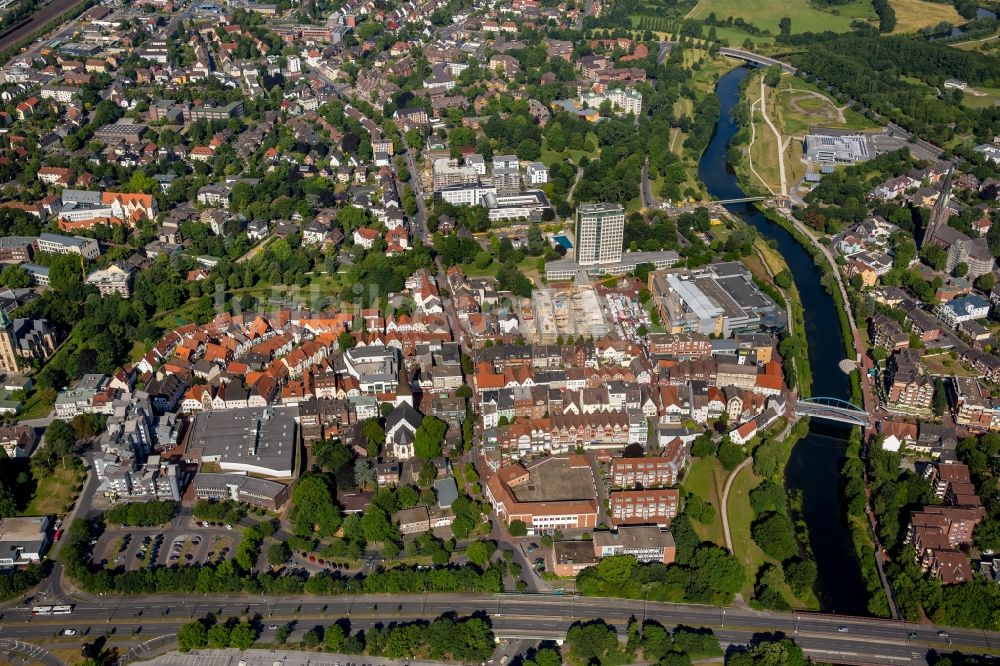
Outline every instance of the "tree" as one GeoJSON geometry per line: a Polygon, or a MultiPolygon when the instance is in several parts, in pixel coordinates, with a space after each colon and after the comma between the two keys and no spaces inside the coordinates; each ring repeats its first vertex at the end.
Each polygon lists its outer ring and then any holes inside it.
{"type": "Polygon", "coordinates": [[[948,252],[943,246],[936,244],[927,244],[920,250],[920,258],[927,264],[936,270],[943,270],[946,265],[948,252]]]}
{"type": "Polygon", "coordinates": [[[281,541],[271,545],[268,549],[267,554],[268,563],[272,566],[279,566],[283,564],[291,558],[292,552],[286,541],[281,541]]]}
{"type": "Polygon", "coordinates": [[[362,432],[366,442],[366,447],[369,457],[376,457],[385,443],[385,430],[376,418],[370,418],[363,423],[362,432]]]}
{"type": "Polygon", "coordinates": [[[686,627],[676,627],[673,636],[674,650],[685,653],[692,659],[706,659],[721,656],[723,653],[718,639],[710,629],[697,629],[686,627]]]}
{"type": "Polygon", "coordinates": [[[728,442],[723,443],[719,450],[718,457],[720,462],[724,468],[730,471],[734,469],[746,458],[746,454],[742,446],[728,442]]]}
{"type": "Polygon", "coordinates": [[[947,408],[947,397],[942,379],[939,377],[935,377],[934,384],[934,392],[932,400],[932,408],[935,416],[940,417],[942,416],[947,408]]]}
{"type": "Polygon", "coordinates": [[[795,528],[789,517],[783,511],[768,514],[754,522],[751,528],[752,537],[765,553],[779,561],[783,561],[797,554],[799,549],[795,533],[795,528]]]}
{"type": "Polygon", "coordinates": [[[211,648],[228,648],[231,640],[231,630],[225,623],[216,623],[208,630],[207,637],[207,646],[211,648]]]}
{"type": "Polygon", "coordinates": [[[24,288],[29,288],[32,284],[32,279],[25,269],[18,265],[8,265],[0,273],[0,284],[11,289],[24,288]]]}
{"type": "Polygon", "coordinates": [[[757,487],[750,491],[749,497],[751,506],[757,516],[772,512],[784,512],[787,498],[783,485],[772,480],[768,479],[763,482],[757,487]]]}
{"type": "Polygon", "coordinates": [[[817,579],[817,570],[815,562],[811,560],[795,559],[785,565],[784,571],[785,579],[789,586],[796,595],[801,598],[809,591],[811,591],[817,579]]]}
{"type": "Polygon", "coordinates": [[[314,648],[320,645],[323,639],[322,628],[317,626],[304,633],[302,641],[304,646],[308,648],[314,648]]]}
{"type": "Polygon", "coordinates": [[[759,477],[766,479],[774,475],[780,467],[783,457],[782,445],[779,441],[768,439],[754,449],[753,454],[754,461],[753,466],[754,473],[759,477]]]}
{"type": "MultiPolygon", "coordinates": [[[[782,73],[782,68],[778,65],[772,65],[765,70],[764,77],[764,81],[767,86],[774,88],[779,85],[782,73]]],[[[789,32],[790,30],[790,21],[789,23],[789,32]]],[[[783,271],[783,273],[787,273],[787,271],[783,271]]],[[[775,276],[776,280],[777,282],[777,276],[775,276]]]]}
{"type": "Polygon", "coordinates": [[[66,459],[74,453],[77,440],[71,427],[66,421],[55,419],[46,429],[44,435],[44,443],[31,459],[32,467],[45,472],[50,472],[60,463],[65,464],[66,459]]]}
{"type": "Polygon", "coordinates": [[[174,502],[164,501],[152,501],[154,502],[120,504],[111,508],[105,515],[107,522],[124,526],[152,526],[163,525],[172,519],[176,513],[178,507],[174,502]]]}
{"type": "Polygon", "coordinates": [[[779,22],[779,26],[780,34],[786,36],[791,35],[791,19],[788,17],[782,17],[779,22]]]}
{"type": "Polygon", "coordinates": [[[127,192],[153,194],[159,191],[159,185],[153,177],[146,175],[142,170],[134,170],[126,188],[127,192]]]}
{"type": "Polygon", "coordinates": [[[956,266],[954,270],[954,275],[959,278],[965,277],[968,273],[969,267],[966,262],[959,262],[956,266]]]}
{"type": "Polygon", "coordinates": [[[779,640],[766,639],[756,642],[745,652],[733,654],[726,662],[731,666],[805,666],[810,663],[799,646],[791,638],[783,638],[779,640]]]}
{"type": "Polygon", "coordinates": [[[774,281],[777,286],[783,289],[787,289],[791,287],[793,282],[790,271],[786,269],[780,272],[774,276],[774,281]]]}
{"type": "Polygon", "coordinates": [[[415,433],[414,440],[414,451],[415,455],[426,460],[440,457],[447,427],[445,422],[431,415],[425,415],[415,433]]]}
{"type": "Polygon", "coordinates": [[[374,484],[376,480],[375,471],[368,459],[359,459],[355,462],[354,471],[354,484],[360,488],[364,488],[374,484]]]}
{"type": "Polygon", "coordinates": [[[545,242],[541,232],[540,224],[535,223],[529,225],[527,240],[527,246],[528,254],[532,256],[538,256],[542,255],[545,249],[545,242]]]}
{"type": "Polygon", "coordinates": [[[177,631],[177,640],[179,649],[184,652],[194,649],[198,649],[206,647],[207,643],[207,630],[203,622],[199,620],[185,624],[177,631]]]}
{"type": "Polygon", "coordinates": [[[511,535],[515,537],[527,536],[527,526],[522,520],[513,520],[508,526],[508,530],[511,535]]]}
{"type": "Polygon", "coordinates": [[[333,534],[339,529],[341,522],[340,510],[336,504],[334,489],[330,480],[324,475],[307,473],[295,485],[292,492],[292,507],[289,516],[295,534],[299,536],[317,535],[321,538],[333,534]]]}
{"type": "Polygon", "coordinates": [[[493,553],[496,549],[496,544],[490,541],[475,541],[468,546],[466,550],[466,555],[470,561],[482,568],[487,566],[493,553]]]}
{"type": "Polygon", "coordinates": [[[357,342],[355,338],[348,332],[344,332],[339,335],[337,339],[338,346],[342,352],[344,352],[356,346],[357,342]]]}
{"type": "Polygon", "coordinates": [[[346,635],[343,627],[339,624],[334,624],[326,627],[324,634],[324,648],[332,652],[338,653],[342,651],[345,643],[346,635]]]}
{"type": "Polygon", "coordinates": [[[992,273],[986,273],[976,278],[974,285],[976,288],[986,292],[992,291],[995,285],[995,279],[992,273]]]}
{"type": "Polygon", "coordinates": [[[79,255],[71,254],[64,254],[53,257],[49,265],[49,282],[52,289],[59,292],[68,292],[73,290],[82,283],[82,259],[79,255]]]}
{"type": "Polygon", "coordinates": [[[689,494],[686,500],[685,513],[692,519],[704,524],[710,524],[714,521],[715,511],[711,503],[697,495],[689,494]]]}
{"type": "Polygon", "coordinates": [[[229,646],[244,651],[250,649],[257,639],[257,632],[251,624],[247,623],[241,623],[232,628],[229,646]]]}
{"type": "Polygon", "coordinates": [[[314,443],[313,448],[314,460],[321,467],[331,472],[335,473],[346,467],[352,460],[354,456],[351,450],[346,446],[334,440],[327,439],[314,443]]]}
{"type": "Polygon", "coordinates": [[[718,444],[713,438],[710,432],[704,432],[696,438],[692,444],[691,455],[700,458],[714,456],[717,452],[718,448],[718,444]]]}
{"type": "Polygon", "coordinates": [[[575,662],[585,664],[604,661],[620,652],[620,647],[617,632],[603,620],[595,620],[584,623],[577,623],[570,627],[566,637],[566,647],[575,662]]]}

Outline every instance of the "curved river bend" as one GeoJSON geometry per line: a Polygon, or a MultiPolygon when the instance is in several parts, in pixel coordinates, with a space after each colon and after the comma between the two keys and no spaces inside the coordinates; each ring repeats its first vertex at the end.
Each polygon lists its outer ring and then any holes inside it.
{"type": "MultiPolygon", "coordinates": [[[[813,421],[808,435],[795,446],[786,469],[786,484],[789,490],[801,492],[803,516],[809,527],[811,544],[818,568],[817,590],[823,610],[856,615],[867,615],[867,592],[854,553],[844,516],[840,492],[840,476],[848,431],[840,427],[826,425],[813,421]]],[[[837,367],[844,354],[839,321],[833,300],[820,283],[820,274],[810,255],[787,231],[770,221],[750,204],[734,204],[727,208],[753,227],[764,237],[775,242],[789,267],[802,300],[813,380],[812,395],[850,398],[850,379],[837,367]]],[[[721,77],[715,90],[720,100],[720,117],[711,141],[699,163],[699,176],[712,196],[719,199],[732,199],[746,196],[726,160],[729,142],[739,129],[731,114],[739,102],[740,84],[750,72],[746,67],[739,67],[721,77]]]]}

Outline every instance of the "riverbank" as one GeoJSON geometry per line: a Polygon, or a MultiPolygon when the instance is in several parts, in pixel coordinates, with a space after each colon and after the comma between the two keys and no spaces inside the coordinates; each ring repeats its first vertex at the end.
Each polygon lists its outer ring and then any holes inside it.
{"type": "MultiPolygon", "coordinates": [[[[863,515],[857,515],[856,503],[868,501],[863,495],[859,498],[855,487],[864,464],[861,456],[860,431],[854,430],[846,451],[847,461],[843,470],[845,481],[841,487],[842,498],[849,509],[843,512],[853,549],[868,595],[867,611],[873,615],[885,617],[889,615],[888,599],[877,566],[874,540],[863,515]]],[[[780,211],[759,205],[759,209],[768,220],[784,229],[811,257],[821,275],[820,282],[833,300],[838,319],[844,352],[848,360],[857,360],[865,351],[854,321],[845,287],[831,253],[822,245],[822,240],[804,228],[802,224],[780,211]]],[[[754,124],[755,103],[748,101],[749,93],[754,90],[755,77],[746,77],[752,83],[741,86],[740,104],[743,111],[733,115],[742,121],[738,137],[751,139],[744,145],[738,142],[730,148],[729,157],[734,162],[733,169],[741,185],[751,190],[760,186],[759,170],[752,167],[751,151],[755,137],[754,124]]],[[[850,373],[851,401],[858,405],[865,402],[862,390],[860,371],[856,369],[850,373]]]]}
{"type": "MultiPolygon", "coordinates": [[[[844,515],[840,490],[840,478],[848,431],[842,427],[814,422],[809,425],[809,432],[782,457],[786,471],[773,477],[787,489],[786,511],[794,513],[816,562],[817,579],[813,588],[822,608],[843,613],[867,615],[868,590],[851,542],[847,521],[830,518],[844,515]]],[[[836,304],[829,290],[824,286],[821,266],[791,229],[776,222],[751,205],[733,204],[726,208],[755,229],[785,261],[802,304],[801,326],[793,326],[793,332],[802,330],[802,354],[808,359],[812,377],[811,395],[848,398],[851,383],[838,365],[843,356],[831,351],[843,346],[836,304]]],[[[738,158],[741,128],[736,121],[740,116],[740,91],[749,73],[746,68],[736,68],[722,77],[717,88],[721,109],[715,133],[699,164],[699,176],[715,199],[734,199],[746,196],[727,158],[731,155],[738,158]],[[730,140],[735,138],[735,145],[730,151],[730,140]]]]}

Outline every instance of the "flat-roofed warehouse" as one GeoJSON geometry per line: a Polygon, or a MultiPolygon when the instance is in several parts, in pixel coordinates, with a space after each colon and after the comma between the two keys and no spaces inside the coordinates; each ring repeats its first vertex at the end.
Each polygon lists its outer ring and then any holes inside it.
{"type": "Polygon", "coordinates": [[[193,421],[187,447],[190,454],[198,453],[203,463],[217,463],[222,471],[237,471],[277,478],[286,478],[294,476],[295,455],[298,443],[296,419],[298,415],[298,407],[266,407],[213,411],[200,414],[193,421]]]}
{"type": "Polygon", "coordinates": [[[756,285],[749,270],[739,262],[719,262],[693,270],[681,269],[654,271],[649,274],[648,288],[653,295],[655,304],[671,334],[690,332],[728,337],[734,334],[762,330],[783,330],[787,323],[785,311],[756,285]]]}
{"type": "Polygon", "coordinates": [[[832,132],[821,131],[806,136],[804,140],[804,152],[807,159],[822,164],[851,164],[867,161],[872,157],[871,143],[869,137],[863,134],[855,133],[847,134],[832,132]]]}

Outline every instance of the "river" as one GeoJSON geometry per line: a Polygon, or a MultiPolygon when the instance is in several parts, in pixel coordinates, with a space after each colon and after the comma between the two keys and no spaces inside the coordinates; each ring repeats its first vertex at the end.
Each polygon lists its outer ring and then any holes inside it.
{"type": "MultiPolygon", "coordinates": [[[[803,516],[809,528],[811,545],[818,567],[817,590],[823,610],[858,615],[867,615],[867,592],[853,549],[842,507],[840,491],[840,474],[849,431],[841,427],[812,422],[809,435],[795,446],[786,469],[786,484],[789,490],[801,493],[803,516]]],[[[770,221],[750,204],[735,204],[727,208],[752,226],[764,237],[775,242],[790,269],[804,306],[805,327],[813,378],[812,395],[846,399],[850,398],[850,381],[837,365],[844,355],[840,325],[833,299],[822,287],[819,273],[810,254],[784,229],[770,221]]],[[[741,66],[721,77],[715,90],[720,100],[720,117],[711,140],[699,163],[699,176],[712,196],[722,200],[746,196],[727,161],[729,142],[739,130],[731,115],[739,100],[740,84],[750,71],[741,66]]]]}

